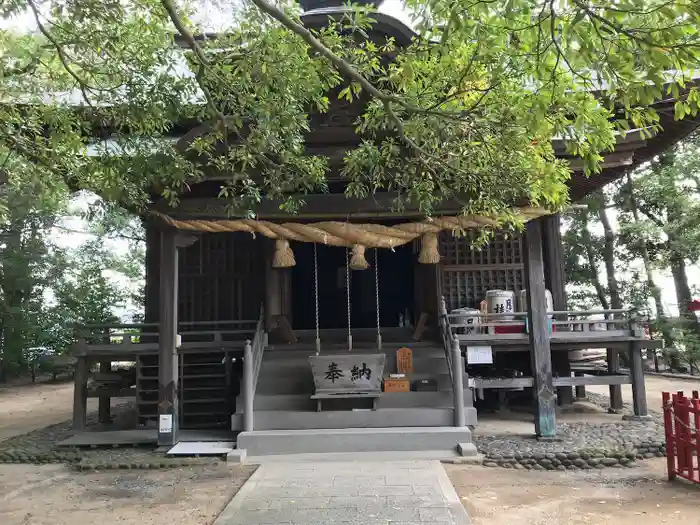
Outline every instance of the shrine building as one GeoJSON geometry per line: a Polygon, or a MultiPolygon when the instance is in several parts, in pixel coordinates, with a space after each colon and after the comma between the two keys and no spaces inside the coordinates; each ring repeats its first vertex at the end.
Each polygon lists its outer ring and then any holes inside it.
{"type": "MultiPolygon", "coordinates": [[[[593,384],[611,385],[612,405],[620,405],[620,384],[632,384],[634,413],[640,418],[647,415],[641,352],[659,343],[645,339],[639,318],[631,310],[572,312],[567,307],[560,217],[535,208],[519,210],[527,225],[523,233],[498,233],[483,249],[472,249],[473,231],[490,223],[486,217],[462,217],[457,202],[442,202],[430,221],[410,205],[400,213],[392,210],[393,193],[382,192],[365,199],[346,198],[340,169],[345,152],[359,145],[355,122],[363,106],[332,97],[328,113],[311,115],[306,149],[330,159],[329,193],[305,195],[306,205],[294,216],[280,210],[279,202],[262,199],[255,221],[230,216],[218,196],[223,180],[210,177],[191,185],[174,208],[156,196],[144,219],[146,234],[146,299],[144,324],[84,327],[74,353],[78,360],[75,382],[74,428],[86,444],[98,433],[86,425],[86,398],[99,397],[100,439],[120,443],[138,434],[145,441],[170,446],[207,435],[234,442],[250,456],[371,451],[439,451],[475,455],[470,432],[479,425],[479,413],[512,402],[533,408],[533,435],[555,437],[557,406],[573,403],[574,391],[593,384]],[[576,374],[571,365],[572,352],[589,348],[608,348],[608,370],[601,374],[576,374]],[[136,413],[131,429],[110,429],[110,397],[134,397],[136,413]],[[135,361],[133,380],[115,380],[111,362],[135,361]],[[620,372],[619,353],[629,356],[630,373],[620,372]]],[[[603,172],[587,179],[580,160],[568,156],[565,140],[554,141],[556,154],[571,161],[570,198],[574,203],[671,146],[697,127],[698,120],[673,121],[673,98],[655,105],[663,131],[647,139],[641,129],[629,131],[603,159],[603,172]]],[[[412,29],[380,9],[369,38],[393,38],[399,47],[408,45],[415,36],[412,29]]],[[[307,27],[320,28],[344,12],[340,1],[312,2],[301,17],[307,27]]],[[[202,122],[173,137],[184,147],[207,128],[202,122]]]]}

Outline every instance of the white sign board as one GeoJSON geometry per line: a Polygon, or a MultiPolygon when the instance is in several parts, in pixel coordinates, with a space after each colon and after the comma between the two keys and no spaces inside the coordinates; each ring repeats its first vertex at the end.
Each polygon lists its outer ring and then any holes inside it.
{"type": "Polygon", "coordinates": [[[491,346],[467,346],[467,364],[493,364],[493,355],[491,346]]]}
{"type": "Polygon", "coordinates": [[[159,433],[172,433],[173,421],[173,416],[166,414],[159,416],[159,433]]]}

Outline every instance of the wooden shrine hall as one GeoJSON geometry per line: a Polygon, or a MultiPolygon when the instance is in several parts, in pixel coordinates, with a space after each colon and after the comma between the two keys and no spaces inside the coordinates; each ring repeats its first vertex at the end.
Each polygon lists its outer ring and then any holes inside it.
{"type": "MultiPolygon", "coordinates": [[[[74,429],[86,430],[86,398],[99,397],[99,422],[109,429],[111,397],[135,397],[136,419],[132,428],[160,445],[175,445],[193,432],[225,431],[250,455],[417,450],[475,453],[470,430],[478,424],[477,412],[508,396],[533,407],[534,434],[547,439],[556,436],[556,405],[572,403],[574,386],[610,385],[613,408],[621,408],[620,384],[632,384],[635,416],[647,417],[641,351],[659,343],[645,339],[641,322],[631,310],[580,312],[567,310],[560,217],[532,207],[519,209],[526,226],[524,233],[498,232],[485,248],[473,249],[473,231],[491,224],[488,218],[459,216],[460,205],[445,201],[430,220],[409,206],[400,214],[392,211],[393,194],[380,192],[365,200],[345,198],[338,165],[346,151],[358,144],[354,121],[363,108],[334,99],[327,115],[312,115],[307,150],[330,155],[332,192],[305,196],[306,204],[295,217],[280,211],[279,202],[262,200],[255,221],[229,217],[225,204],[217,199],[222,182],[212,177],[191,186],[174,209],[156,197],[144,221],[147,236],[145,320],[144,324],[84,327],[74,353],[79,358],[75,382],[74,429]],[[570,353],[585,348],[608,348],[608,370],[600,375],[572,375],[570,353]],[[112,362],[135,361],[133,380],[115,379],[112,362]],[[620,372],[619,353],[629,355],[630,373],[620,372]]],[[[569,185],[573,202],[621,176],[625,170],[658,154],[697,127],[697,120],[674,122],[672,99],[656,106],[664,131],[646,140],[640,129],[619,137],[616,149],[605,157],[602,174],[586,179],[578,159],[570,159],[575,171],[569,185]]],[[[397,19],[379,12],[370,37],[393,37],[399,45],[407,45],[415,34],[397,19]]],[[[322,9],[308,9],[301,19],[308,27],[321,27],[344,8],[337,2],[327,2],[322,9]]],[[[185,144],[197,134],[197,127],[175,138],[185,144]]],[[[564,140],[553,144],[559,156],[567,157],[564,140]]]]}

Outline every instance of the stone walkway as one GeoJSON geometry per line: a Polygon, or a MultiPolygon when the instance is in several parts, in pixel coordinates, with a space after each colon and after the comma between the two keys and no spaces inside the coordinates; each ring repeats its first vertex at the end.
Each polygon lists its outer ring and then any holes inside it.
{"type": "Polygon", "coordinates": [[[441,464],[436,461],[408,461],[378,462],[356,462],[268,463],[261,466],[226,507],[213,525],[328,525],[332,524],[359,525],[469,525],[469,519],[441,464]]]}

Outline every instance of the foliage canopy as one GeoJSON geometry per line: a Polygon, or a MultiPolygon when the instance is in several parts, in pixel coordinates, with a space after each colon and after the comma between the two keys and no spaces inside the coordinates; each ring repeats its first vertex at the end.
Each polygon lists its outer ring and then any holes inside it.
{"type": "Polygon", "coordinates": [[[5,0],[0,11],[6,21],[28,12],[37,33],[0,30],[0,147],[8,154],[43,166],[73,189],[89,188],[109,200],[137,208],[145,205],[154,192],[174,201],[186,186],[213,172],[227,176],[222,192],[239,214],[252,214],[262,198],[283,198],[288,209],[296,210],[306,193],[324,191],[330,171],[339,169],[346,179],[346,194],[363,197],[385,188],[398,192],[397,206],[410,201],[429,214],[441,200],[456,198],[465,212],[491,216],[507,222],[513,219],[513,206],[527,204],[559,209],[566,205],[570,165],[555,157],[551,142],[555,137],[567,138],[571,153],[583,157],[586,174],[598,172],[603,153],[612,149],[616,134],[632,127],[658,132],[659,116],[650,104],[672,95],[677,119],[697,114],[700,95],[691,81],[700,56],[700,4],[687,0],[507,0],[407,0],[405,7],[413,13],[418,36],[406,49],[372,36],[372,13],[357,6],[325,28],[311,31],[302,26],[296,4],[259,0],[217,5],[227,28],[215,38],[195,40],[205,28],[193,22],[198,6],[165,0],[5,0]],[[360,144],[347,153],[341,168],[322,157],[305,155],[304,138],[309,129],[309,113],[325,113],[339,96],[365,105],[357,124],[360,144]],[[207,123],[209,131],[182,148],[161,139],[196,122],[207,123]],[[85,150],[95,136],[112,139],[113,150],[85,150]]]}

